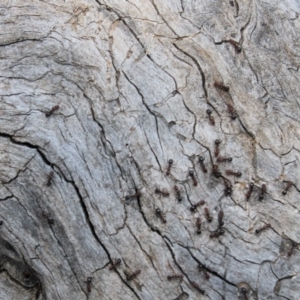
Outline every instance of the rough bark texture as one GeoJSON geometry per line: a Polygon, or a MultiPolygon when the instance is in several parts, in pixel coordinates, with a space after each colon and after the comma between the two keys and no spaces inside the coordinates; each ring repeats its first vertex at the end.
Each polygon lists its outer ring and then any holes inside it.
{"type": "Polygon", "coordinates": [[[0,120],[0,222],[0,300],[47,299],[102,299],[121,300],[226,299],[299,299],[300,291],[300,220],[299,216],[300,100],[299,78],[300,5],[298,0],[233,1],[191,0],[112,0],[40,1],[2,0],[0,8],[1,23],[0,48],[0,91],[1,95],[0,120]],[[243,173],[230,176],[226,170],[243,173]],[[171,275],[181,275],[169,281],[171,275]],[[222,158],[233,157],[222,162],[222,158]]]}

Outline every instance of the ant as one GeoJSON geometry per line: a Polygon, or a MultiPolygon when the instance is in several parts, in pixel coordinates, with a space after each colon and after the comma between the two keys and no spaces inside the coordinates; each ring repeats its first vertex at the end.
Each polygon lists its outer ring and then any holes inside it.
{"type": "Polygon", "coordinates": [[[196,220],[196,224],[197,232],[196,230],[197,234],[201,234],[202,233],[201,228],[201,219],[198,217],[196,220]]]}
{"type": "Polygon", "coordinates": [[[160,194],[164,197],[168,197],[169,196],[169,192],[165,190],[166,189],[161,190],[158,188],[156,188],[155,191],[156,194],[160,194]]]}
{"type": "Polygon", "coordinates": [[[196,289],[202,294],[204,295],[205,293],[205,291],[199,287],[199,285],[195,282],[191,281],[191,285],[196,289]]]}
{"type": "Polygon", "coordinates": [[[141,196],[141,194],[139,191],[134,194],[130,195],[126,195],[125,198],[126,201],[132,200],[133,198],[137,198],[141,196]]]}
{"type": "Polygon", "coordinates": [[[232,187],[230,181],[226,178],[223,177],[223,180],[225,187],[224,191],[225,195],[226,196],[230,196],[232,193],[232,187]]]}
{"type": "Polygon", "coordinates": [[[282,191],[282,195],[286,195],[288,190],[293,186],[293,182],[289,181],[284,181],[286,182],[286,186],[284,190],[282,191]]]}
{"type": "Polygon", "coordinates": [[[219,166],[215,164],[212,166],[212,175],[213,175],[217,178],[222,177],[222,174],[219,170],[219,166]]]}
{"type": "Polygon", "coordinates": [[[87,277],[87,281],[85,282],[87,285],[87,292],[90,293],[91,293],[92,285],[92,283],[93,277],[87,277]]]}
{"type": "Polygon", "coordinates": [[[115,259],[114,261],[113,259],[113,263],[112,261],[110,268],[109,266],[109,270],[115,270],[121,263],[121,259],[115,259]]]}
{"type": "Polygon", "coordinates": [[[190,210],[193,214],[195,212],[197,207],[200,206],[204,205],[206,202],[203,200],[200,201],[195,204],[193,204],[190,208],[190,210]]]}
{"type": "Polygon", "coordinates": [[[42,211],[42,215],[46,220],[47,218],[47,220],[49,224],[50,225],[54,225],[54,220],[55,219],[51,218],[51,214],[47,214],[46,212],[42,211]]]}
{"type": "Polygon", "coordinates": [[[297,246],[297,243],[293,242],[295,241],[292,241],[290,250],[289,250],[287,254],[289,258],[292,254],[293,254],[294,250],[297,246]]]}
{"type": "Polygon", "coordinates": [[[220,229],[224,224],[223,220],[224,214],[223,210],[221,210],[218,214],[218,223],[220,229]]]}
{"type": "Polygon", "coordinates": [[[59,109],[59,105],[56,105],[52,107],[50,111],[49,109],[49,111],[45,113],[46,117],[50,117],[53,113],[59,109]]]}
{"type": "Polygon", "coordinates": [[[218,163],[227,162],[229,163],[232,162],[232,157],[223,157],[221,156],[217,158],[217,161],[218,163]]]}
{"type": "Polygon", "coordinates": [[[205,216],[208,222],[211,222],[213,218],[211,216],[208,208],[206,206],[204,210],[205,212],[205,216]]]}
{"type": "Polygon", "coordinates": [[[178,202],[181,202],[183,200],[181,194],[181,189],[179,188],[175,185],[174,188],[175,192],[178,202]]]}
{"type": "Polygon", "coordinates": [[[168,177],[170,175],[170,171],[172,166],[174,162],[173,159],[169,159],[168,162],[168,164],[166,174],[168,177]]]}
{"type": "Polygon", "coordinates": [[[229,113],[232,120],[235,120],[237,117],[237,113],[235,109],[232,104],[228,103],[227,104],[227,110],[229,113]]]}
{"type": "Polygon", "coordinates": [[[235,172],[231,170],[227,170],[225,171],[226,175],[230,176],[241,177],[242,175],[242,173],[240,171],[236,172],[235,172]]]}
{"type": "Polygon", "coordinates": [[[207,169],[204,163],[204,157],[202,156],[199,157],[199,162],[201,166],[203,172],[206,173],[207,173],[207,169]]]}
{"type": "Polygon", "coordinates": [[[266,189],[266,184],[262,184],[261,188],[261,192],[259,196],[259,201],[262,201],[264,198],[267,188],[266,189]]]}
{"type": "Polygon", "coordinates": [[[208,109],[206,111],[207,114],[211,125],[214,126],[215,124],[215,120],[213,116],[211,116],[212,112],[212,110],[208,109]]]}
{"type": "Polygon", "coordinates": [[[209,280],[210,277],[204,266],[205,265],[203,265],[200,263],[199,262],[198,268],[201,273],[202,271],[204,275],[206,280],[209,280]]]}
{"type": "Polygon", "coordinates": [[[172,280],[179,279],[181,282],[183,278],[183,275],[177,274],[173,274],[175,275],[168,275],[167,278],[168,280],[172,280]]]}
{"type": "Polygon", "coordinates": [[[260,228],[255,230],[255,234],[257,235],[269,228],[271,228],[271,225],[269,224],[265,224],[264,226],[260,228]]]}
{"type": "Polygon", "coordinates": [[[210,238],[212,238],[219,237],[219,236],[224,234],[225,232],[226,231],[222,228],[218,228],[218,229],[210,234],[210,238]]]}
{"type": "Polygon", "coordinates": [[[0,226],[2,226],[4,222],[1,220],[0,222],[0,226]]]}
{"type": "Polygon", "coordinates": [[[187,293],[184,292],[182,293],[177,297],[173,300],[183,300],[188,298],[189,297],[187,293]]]}
{"type": "Polygon", "coordinates": [[[215,82],[214,84],[214,88],[215,86],[216,88],[221,90],[225,92],[229,92],[229,87],[222,84],[223,83],[215,82]]]}
{"type": "Polygon", "coordinates": [[[214,154],[216,158],[219,154],[220,150],[219,151],[219,146],[221,142],[221,141],[222,140],[216,139],[214,143],[215,143],[215,147],[214,154]]]}
{"type": "Polygon", "coordinates": [[[249,189],[246,194],[246,200],[247,202],[250,198],[253,191],[254,185],[254,184],[252,181],[249,186],[249,189]]]}
{"type": "Polygon", "coordinates": [[[167,221],[163,214],[159,208],[156,208],[155,211],[156,216],[161,219],[162,222],[164,223],[168,222],[167,221]]]}
{"type": "Polygon", "coordinates": [[[54,173],[55,172],[51,171],[48,176],[47,183],[46,185],[49,186],[51,186],[54,175],[54,173]]]}
{"type": "Polygon", "coordinates": [[[229,39],[228,42],[233,45],[238,53],[240,53],[242,50],[242,48],[239,43],[231,39],[229,39]]]}
{"type": "Polygon", "coordinates": [[[126,275],[126,280],[129,281],[130,281],[137,277],[141,272],[141,270],[136,270],[136,271],[130,274],[128,271],[124,271],[125,277],[126,275]]]}
{"type": "Polygon", "coordinates": [[[198,184],[193,170],[189,170],[189,176],[191,176],[193,183],[194,186],[198,186],[196,185],[198,184]]]}

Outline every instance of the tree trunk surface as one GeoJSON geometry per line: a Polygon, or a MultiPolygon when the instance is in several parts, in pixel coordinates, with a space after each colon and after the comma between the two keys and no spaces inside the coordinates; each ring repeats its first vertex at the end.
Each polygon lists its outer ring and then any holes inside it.
{"type": "Polygon", "coordinates": [[[299,68],[300,60],[300,4],[298,0],[233,1],[191,0],[73,0],[39,1],[3,0],[0,7],[1,24],[0,47],[0,88],[1,94],[0,129],[0,296],[0,300],[55,299],[148,300],[201,299],[222,300],[300,299],[300,220],[299,216],[300,102],[299,68]]]}

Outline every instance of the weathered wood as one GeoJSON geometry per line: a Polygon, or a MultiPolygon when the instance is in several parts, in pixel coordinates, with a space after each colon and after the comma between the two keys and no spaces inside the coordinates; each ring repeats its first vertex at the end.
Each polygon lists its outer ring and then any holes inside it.
{"type": "Polygon", "coordinates": [[[293,1],[208,1],[174,0],[156,1],[114,0],[38,1],[3,0],[0,9],[1,20],[0,51],[0,101],[0,299],[22,300],[27,299],[150,299],[231,299],[299,299],[300,244],[299,197],[300,158],[299,65],[300,5],[293,1]]]}

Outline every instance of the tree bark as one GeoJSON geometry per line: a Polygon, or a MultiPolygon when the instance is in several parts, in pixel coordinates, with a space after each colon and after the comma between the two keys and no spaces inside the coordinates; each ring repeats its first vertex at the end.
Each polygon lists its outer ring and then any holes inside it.
{"type": "Polygon", "coordinates": [[[0,68],[1,106],[0,129],[0,299],[24,300],[29,299],[101,299],[105,300],[244,299],[300,299],[300,256],[298,248],[300,241],[299,195],[300,105],[299,71],[300,4],[292,0],[243,1],[143,0],[5,1],[1,3],[0,68]]]}

